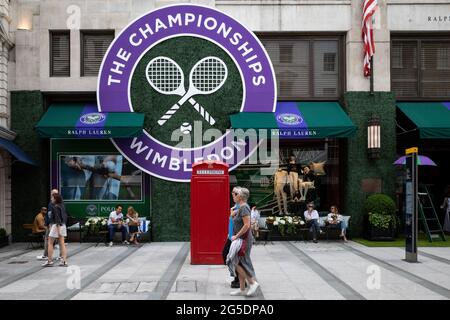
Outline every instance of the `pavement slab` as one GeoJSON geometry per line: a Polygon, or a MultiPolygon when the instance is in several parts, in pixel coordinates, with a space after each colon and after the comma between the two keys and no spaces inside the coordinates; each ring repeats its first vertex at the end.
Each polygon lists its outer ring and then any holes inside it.
{"type": "Polygon", "coordinates": [[[259,300],[329,300],[359,299],[382,300],[441,300],[450,298],[450,248],[419,248],[419,263],[412,264],[404,262],[404,250],[395,247],[371,248],[350,241],[346,244],[334,241],[314,243],[304,242],[275,241],[253,246],[251,256],[260,287],[255,297],[240,297],[230,296],[230,283],[233,279],[225,265],[191,265],[190,260],[189,242],[163,242],[149,243],[139,246],[97,246],[87,243],[70,243],[68,247],[69,253],[69,268],[54,267],[42,268],[36,258],[43,250],[30,250],[24,245],[14,245],[0,249],[0,299],[45,299],[108,300],[123,299],[248,301],[259,300]],[[79,282],[74,281],[76,275],[79,282]]]}

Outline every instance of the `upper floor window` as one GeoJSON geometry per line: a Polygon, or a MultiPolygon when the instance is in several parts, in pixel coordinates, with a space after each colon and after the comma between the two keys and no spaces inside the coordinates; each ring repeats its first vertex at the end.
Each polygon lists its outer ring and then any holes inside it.
{"type": "Polygon", "coordinates": [[[70,31],[50,31],[50,77],[70,77],[70,31]]]}
{"type": "Polygon", "coordinates": [[[290,37],[275,35],[260,35],[259,37],[264,45],[272,61],[277,78],[278,100],[285,100],[325,98],[335,99],[339,98],[342,93],[343,84],[343,68],[340,62],[343,56],[342,51],[342,44],[341,37],[334,37],[304,36],[294,35],[290,37]]]}
{"type": "Polygon", "coordinates": [[[422,38],[414,37],[393,37],[391,48],[391,83],[392,89],[398,98],[446,98],[450,97],[450,40],[433,37],[422,38]]]}
{"type": "Polygon", "coordinates": [[[82,31],[81,36],[81,76],[97,76],[99,71],[100,66],[104,56],[110,44],[114,38],[114,31],[82,31]]]}

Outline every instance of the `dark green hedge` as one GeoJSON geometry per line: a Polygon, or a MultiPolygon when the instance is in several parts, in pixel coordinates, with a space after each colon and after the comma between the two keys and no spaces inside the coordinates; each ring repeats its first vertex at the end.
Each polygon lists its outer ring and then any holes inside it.
{"type": "Polygon", "coordinates": [[[361,185],[363,179],[381,179],[382,183],[382,188],[381,192],[393,197],[395,188],[395,168],[392,164],[395,160],[396,147],[395,102],[394,94],[390,92],[375,92],[373,96],[366,92],[347,92],[345,95],[345,101],[344,108],[358,129],[356,136],[347,140],[347,158],[345,161],[347,174],[344,178],[345,182],[345,211],[352,216],[350,222],[353,236],[359,236],[363,234],[364,216],[364,204],[366,199],[369,195],[362,191],[361,185]],[[369,159],[367,153],[367,127],[368,121],[372,114],[381,118],[381,158],[376,160],[369,159]]]}
{"type": "Polygon", "coordinates": [[[151,206],[151,215],[152,223],[153,241],[190,241],[190,183],[179,183],[166,181],[153,177],[151,179],[151,193],[152,197],[151,206]]]}
{"type": "Polygon", "coordinates": [[[32,223],[35,216],[39,211],[41,206],[47,206],[48,202],[49,170],[49,165],[48,140],[40,139],[34,127],[43,114],[43,99],[40,91],[13,91],[11,94],[11,129],[18,134],[14,142],[38,163],[40,167],[35,167],[17,162],[12,165],[12,232],[14,241],[23,240],[25,232],[21,226],[25,223],[32,223]]]}

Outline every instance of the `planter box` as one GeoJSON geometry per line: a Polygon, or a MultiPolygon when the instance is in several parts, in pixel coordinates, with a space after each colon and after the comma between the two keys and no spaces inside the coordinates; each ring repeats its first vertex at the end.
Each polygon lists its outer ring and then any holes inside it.
{"type": "Polygon", "coordinates": [[[394,241],[395,239],[395,230],[396,229],[391,226],[387,229],[382,229],[369,225],[368,230],[368,239],[374,241],[394,241]]]}
{"type": "Polygon", "coordinates": [[[3,237],[0,237],[0,248],[5,246],[9,244],[9,237],[7,236],[3,237]]]}
{"type": "Polygon", "coordinates": [[[298,240],[298,235],[285,234],[284,236],[281,235],[277,226],[273,226],[268,229],[272,228],[271,229],[270,240],[275,241],[293,241],[298,240]]]}

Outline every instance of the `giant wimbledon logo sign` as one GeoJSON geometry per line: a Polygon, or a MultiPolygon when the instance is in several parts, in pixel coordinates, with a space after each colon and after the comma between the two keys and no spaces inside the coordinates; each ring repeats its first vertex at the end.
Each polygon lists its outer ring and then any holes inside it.
{"type": "Polygon", "coordinates": [[[241,112],[274,112],[276,103],[276,85],[274,71],[266,51],[258,39],[251,31],[229,16],[210,7],[184,4],[164,7],[150,12],[138,18],[127,26],[116,38],[110,46],[104,58],[100,69],[97,94],[98,112],[140,112],[145,114],[145,127],[140,137],[112,139],[117,149],[133,164],[149,174],[167,180],[185,182],[190,181],[193,163],[202,160],[218,160],[228,163],[231,171],[255,151],[255,147],[235,139],[230,128],[229,114],[241,112]],[[189,137],[203,135],[202,144],[180,145],[178,137],[189,137]]]}

